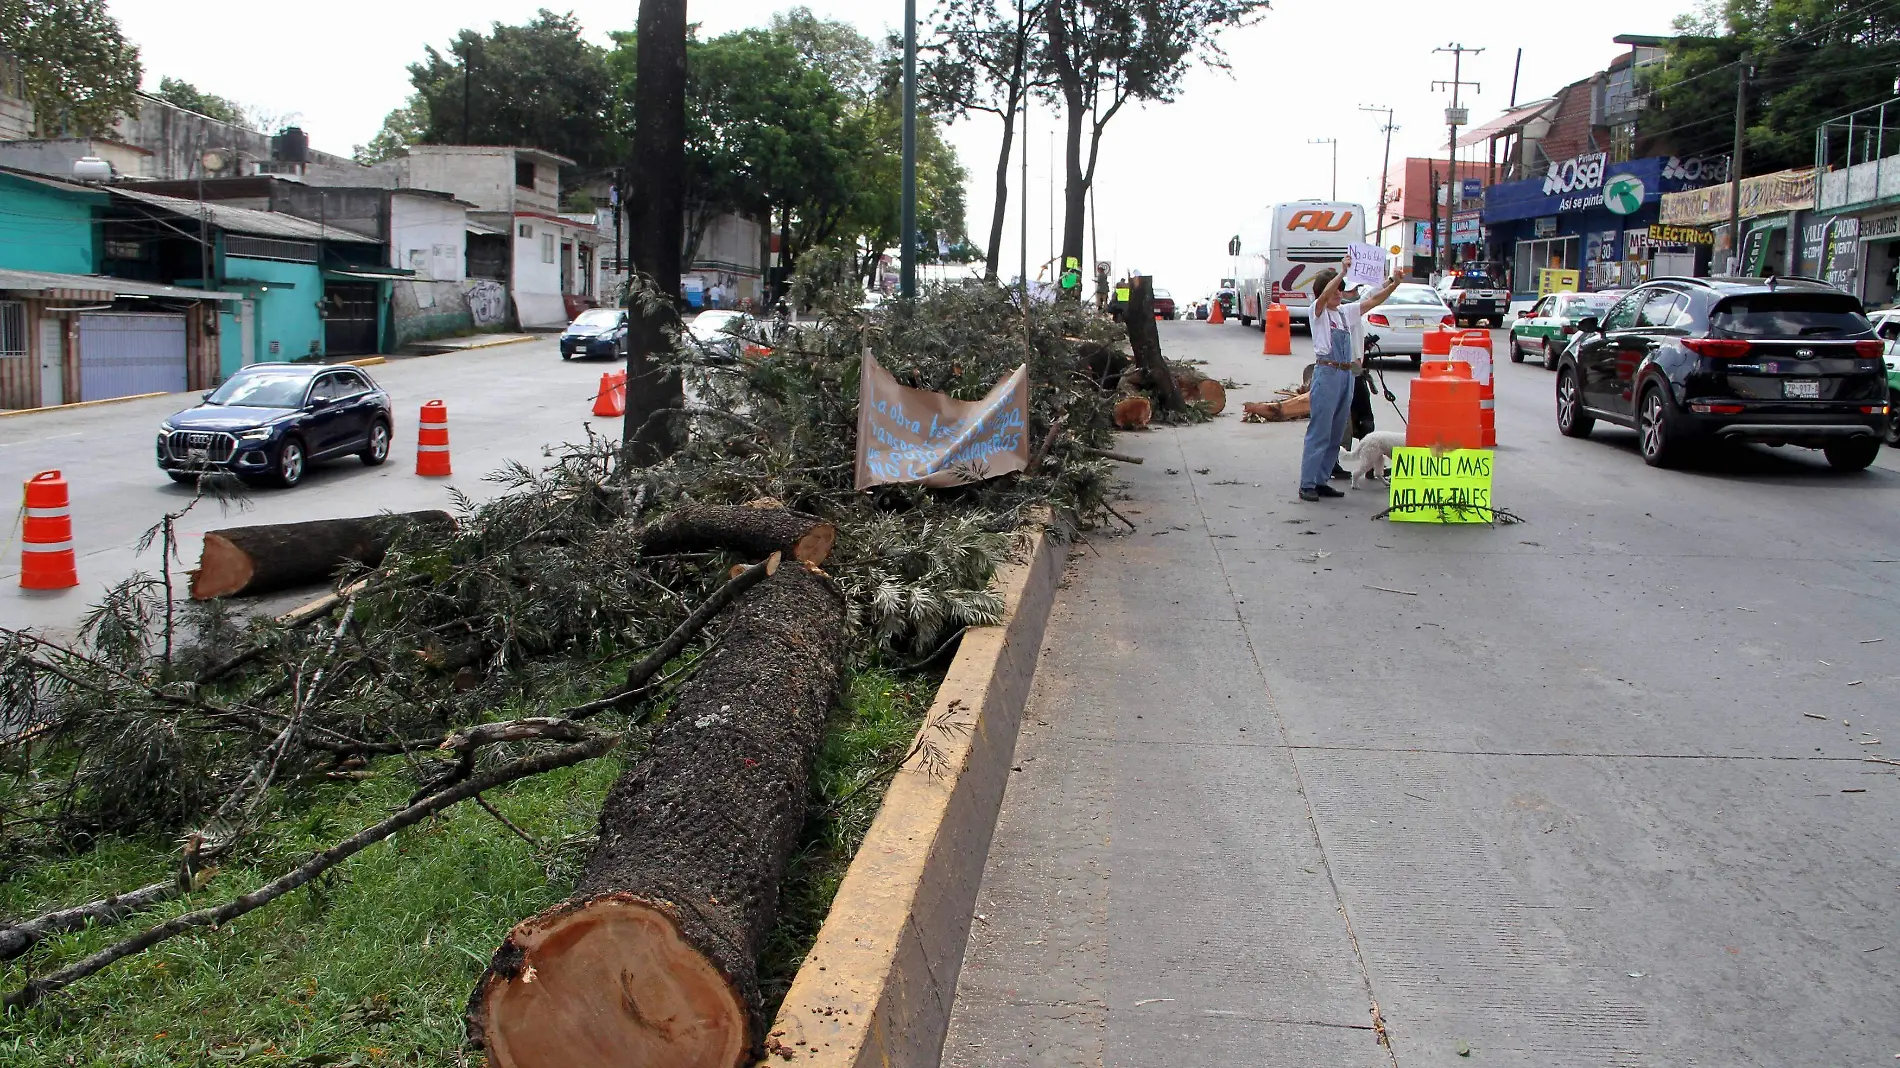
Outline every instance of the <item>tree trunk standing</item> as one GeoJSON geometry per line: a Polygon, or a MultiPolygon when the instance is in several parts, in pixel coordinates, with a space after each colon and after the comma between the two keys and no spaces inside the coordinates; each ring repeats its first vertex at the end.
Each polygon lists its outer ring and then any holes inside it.
{"type": "Polygon", "coordinates": [[[602,805],[596,849],[571,899],[517,925],[499,949],[470,999],[468,1034],[487,1048],[493,1068],[604,1068],[608,1065],[735,1068],[757,1057],[764,1030],[756,963],[775,919],[782,874],[807,816],[810,769],[840,683],[846,635],[843,598],[824,574],[791,561],[743,595],[720,647],[686,688],[654,737],[650,751],[625,771],[602,805]]]}
{"type": "Polygon", "coordinates": [[[1163,412],[1184,412],[1186,404],[1161,349],[1152,308],[1152,279],[1144,275],[1130,279],[1130,300],[1123,310],[1124,320],[1134,357],[1141,369],[1147,385],[1156,394],[1163,412]]]}
{"type": "Polygon", "coordinates": [[[372,568],[380,565],[394,537],[407,527],[421,527],[447,538],[454,530],[454,521],[446,511],[430,511],[231,528],[206,532],[200,565],[191,575],[191,595],[194,600],[262,594],[329,581],[342,566],[353,563],[372,568]]]}
{"type": "Polygon", "coordinates": [[[985,259],[985,280],[993,281],[997,280],[1002,239],[1006,224],[1009,185],[1008,172],[1016,126],[1016,110],[1021,102],[1012,94],[1010,111],[1003,116],[1004,130],[996,168],[994,206],[985,259]]]}
{"type": "Polygon", "coordinates": [[[633,323],[623,440],[628,462],[647,467],[677,450],[685,434],[685,421],[664,412],[684,407],[683,387],[677,374],[663,371],[654,358],[670,350],[665,330],[676,319],[680,288],[685,172],[686,0],[641,0],[637,23],[630,239],[630,256],[635,273],[647,277],[664,305],[643,311],[640,299],[629,296],[633,323]]]}
{"type": "MultiPolygon", "coordinates": [[[[1049,43],[1048,54],[1055,68],[1059,90],[1065,103],[1066,125],[1064,140],[1065,174],[1063,229],[1060,259],[1053,267],[1058,278],[1066,258],[1073,257],[1079,261],[1082,255],[1087,190],[1082,172],[1080,155],[1082,125],[1086,121],[1088,104],[1082,72],[1078,69],[1071,51],[1071,37],[1063,3],[1049,3],[1045,9],[1045,22],[1049,43]]],[[[1079,299],[1079,286],[1074,295],[1079,299]]]]}

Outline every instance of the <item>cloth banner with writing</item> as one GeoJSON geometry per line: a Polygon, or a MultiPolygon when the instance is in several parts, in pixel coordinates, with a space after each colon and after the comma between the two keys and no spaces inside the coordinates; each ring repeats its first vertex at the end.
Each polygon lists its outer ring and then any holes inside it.
{"type": "Polygon", "coordinates": [[[1029,460],[1027,367],[1021,365],[979,401],[959,401],[940,393],[903,386],[865,350],[860,377],[856,485],[859,490],[888,483],[916,483],[935,488],[951,487],[1025,469],[1029,460]]]}

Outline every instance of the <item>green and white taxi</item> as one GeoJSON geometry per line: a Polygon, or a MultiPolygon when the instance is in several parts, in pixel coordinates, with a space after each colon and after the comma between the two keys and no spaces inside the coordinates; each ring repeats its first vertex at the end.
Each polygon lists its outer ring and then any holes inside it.
{"type": "Polygon", "coordinates": [[[1900,308],[1868,313],[1883,344],[1887,383],[1889,390],[1889,422],[1885,440],[1889,447],[1900,448],[1900,308]]]}
{"type": "Polygon", "coordinates": [[[1545,369],[1555,370],[1558,358],[1573,338],[1582,319],[1592,316],[1601,318],[1623,291],[1604,291],[1595,293],[1558,293],[1543,297],[1530,309],[1522,313],[1511,324],[1510,355],[1513,362],[1522,362],[1527,353],[1541,357],[1545,369]]]}

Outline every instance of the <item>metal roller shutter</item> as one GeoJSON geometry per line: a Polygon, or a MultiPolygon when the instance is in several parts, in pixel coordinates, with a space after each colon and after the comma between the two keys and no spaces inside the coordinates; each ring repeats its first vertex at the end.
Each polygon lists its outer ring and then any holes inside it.
{"type": "Polygon", "coordinates": [[[155,392],[184,392],[188,387],[186,318],[183,314],[89,313],[79,315],[81,399],[90,401],[155,392]]]}

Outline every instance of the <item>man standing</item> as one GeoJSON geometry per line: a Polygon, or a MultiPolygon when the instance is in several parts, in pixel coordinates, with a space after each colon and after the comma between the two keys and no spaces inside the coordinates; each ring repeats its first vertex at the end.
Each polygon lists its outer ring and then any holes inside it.
{"type": "Polygon", "coordinates": [[[1393,292],[1401,280],[1396,270],[1386,282],[1354,303],[1342,303],[1344,278],[1352,262],[1349,255],[1337,270],[1328,269],[1315,278],[1315,293],[1310,320],[1316,362],[1310,388],[1310,417],[1304,441],[1300,475],[1299,497],[1308,502],[1345,496],[1327,483],[1338,461],[1338,449],[1348,429],[1352,405],[1355,375],[1360,365],[1364,314],[1383,303],[1393,292]]]}

